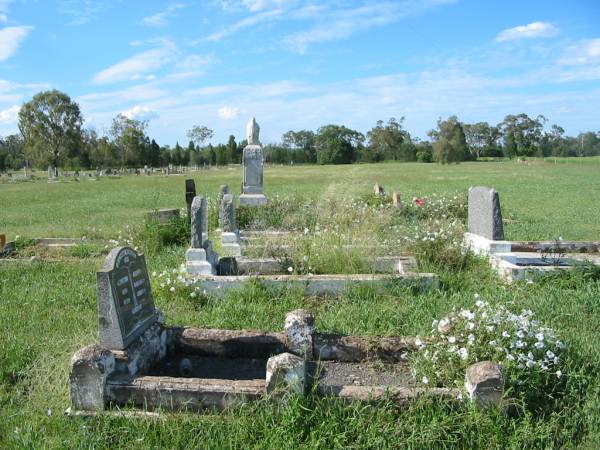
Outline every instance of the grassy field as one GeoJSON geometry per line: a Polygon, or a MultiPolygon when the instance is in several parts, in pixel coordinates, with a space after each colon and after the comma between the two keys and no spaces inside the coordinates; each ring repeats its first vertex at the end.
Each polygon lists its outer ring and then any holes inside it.
{"type": "MultiPolygon", "coordinates": [[[[267,196],[286,195],[315,198],[325,195],[343,198],[357,196],[370,191],[377,181],[389,191],[396,190],[406,199],[437,193],[465,192],[472,185],[490,186],[499,190],[505,218],[511,219],[506,226],[506,237],[513,240],[532,239],[597,239],[600,235],[600,207],[595,199],[600,191],[600,159],[586,158],[584,162],[573,158],[571,163],[555,164],[551,162],[532,161],[527,165],[512,161],[499,163],[465,163],[449,166],[430,164],[384,164],[329,166],[267,167],[265,171],[265,192],[267,196]]],[[[184,176],[129,177],[117,179],[104,178],[99,181],[66,182],[50,184],[43,181],[28,183],[0,184],[0,229],[9,239],[17,235],[32,237],[78,237],[91,234],[90,228],[96,228],[95,233],[107,238],[113,237],[128,224],[139,222],[147,210],[164,207],[184,207],[184,176]]],[[[198,192],[215,197],[220,184],[228,184],[234,193],[240,192],[241,168],[222,168],[193,173],[198,192]]]]}
{"type": "MultiPolygon", "coordinates": [[[[62,413],[69,405],[68,364],[74,351],[97,340],[97,320],[95,274],[104,257],[82,254],[51,262],[42,257],[0,265],[0,448],[374,448],[600,448],[600,349],[597,336],[600,325],[600,282],[597,277],[576,273],[507,286],[499,281],[483,261],[473,260],[465,267],[455,267],[438,260],[421,261],[421,270],[440,273],[441,290],[419,294],[397,286],[380,295],[368,289],[353,289],[336,298],[306,298],[294,290],[272,293],[254,284],[221,300],[189,296],[183,291],[170,294],[153,282],[155,301],[169,323],[220,328],[282,330],[285,313],[300,306],[315,312],[319,331],[375,335],[427,335],[433,319],[447,315],[453,308],[472,307],[476,293],[495,305],[504,304],[516,310],[531,309],[542,322],[556,330],[567,344],[560,385],[555,389],[543,386],[529,396],[519,397],[511,414],[460,406],[425,399],[403,409],[386,402],[375,405],[343,403],[314,397],[295,398],[283,407],[264,402],[219,414],[165,414],[157,419],[129,419],[105,415],[89,419],[66,417],[62,413]]],[[[600,164],[538,162],[527,165],[508,163],[472,163],[446,167],[421,164],[395,164],[313,167],[268,167],[265,173],[266,195],[297,195],[311,199],[361,197],[376,182],[409,198],[437,193],[453,193],[478,184],[493,186],[500,192],[508,239],[600,239],[600,205],[595,198],[600,190],[600,164]]],[[[0,184],[0,231],[12,236],[82,236],[95,227],[97,236],[112,238],[126,225],[140,222],[144,211],[158,207],[184,207],[184,177],[137,177],[51,184],[44,182],[0,184]]],[[[218,169],[193,174],[199,191],[214,197],[220,184],[240,186],[240,169],[218,169]]],[[[177,267],[182,261],[184,246],[167,247],[147,259],[150,272],[177,267]]],[[[377,237],[384,239],[383,230],[376,230],[377,237]]]]}

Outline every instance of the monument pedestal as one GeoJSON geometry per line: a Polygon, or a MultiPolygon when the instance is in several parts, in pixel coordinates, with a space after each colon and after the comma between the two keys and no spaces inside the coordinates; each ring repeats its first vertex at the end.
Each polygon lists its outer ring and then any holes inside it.
{"type": "Polygon", "coordinates": [[[261,206],[267,204],[267,197],[263,194],[241,194],[239,197],[239,202],[240,206],[261,206]]]}

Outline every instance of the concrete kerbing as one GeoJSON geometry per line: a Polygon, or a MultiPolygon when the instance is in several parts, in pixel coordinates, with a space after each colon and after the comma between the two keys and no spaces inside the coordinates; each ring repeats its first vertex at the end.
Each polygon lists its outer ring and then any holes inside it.
{"type": "Polygon", "coordinates": [[[294,393],[302,395],[306,393],[306,365],[304,359],[291,353],[282,353],[268,359],[266,373],[266,389],[268,394],[279,393],[277,392],[294,393]]]}

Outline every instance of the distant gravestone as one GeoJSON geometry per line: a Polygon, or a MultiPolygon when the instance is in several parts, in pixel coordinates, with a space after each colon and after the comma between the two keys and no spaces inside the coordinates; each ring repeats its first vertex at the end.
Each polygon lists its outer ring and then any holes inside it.
{"type": "Polygon", "coordinates": [[[230,193],[223,196],[223,198],[219,210],[219,226],[222,232],[237,232],[237,229],[235,217],[235,206],[233,201],[233,197],[230,193]]]}
{"type": "Polygon", "coordinates": [[[401,200],[399,192],[393,191],[392,196],[392,205],[397,208],[401,208],[401,200]]]}
{"type": "Polygon", "coordinates": [[[219,191],[217,195],[217,205],[219,206],[221,203],[224,195],[229,194],[229,186],[227,185],[222,185],[219,187],[219,191]]]}
{"type": "Polygon", "coordinates": [[[259,140],[259,134],[260,128],[253,117],[247,125],[247,136],[248,144],[243,151],[243,176],[242,193],[240,197],[240,204],[243,205],[253,206],[266,204],[267,200],[263,193],[264,152],[259,140]]]}
{"type": "Polygon", "coordinates": [[[129,247],[119,247],[112,250],[107,257],[101,270],[97,272],[97,278],[100,345],[108,349],[123,350],[134,340],[147,330],[156,320],[156,314],[144,256],[129,247]]]}
{"type": "Polygon", "coordinates": [[[190,217],[191,207],[193,200],[196,195],[196,191],[195,182],[193,179],[187,179],[185,182],[186,193],[185,193],[188,216],[189,217],[190,217]]]}
{"type": "Polygon", "coordinates": [[[479,186],[469,188],[468,201],[468,228],[469,232],[486,238],[492,240],[504,240],[504,235],[501,210],[499,196],[496,190],[486,187],[479,186]]]}
{"type": "Polygon", "coordinates": [[[376,183],[373,188],[374,190],[374,194],[380,196],[381,196],[385,195],[385,191],[384,188],[377,183],[376,183]]]}
{"type": "Polygon", "coordinates": [[[207,206],[206,201],[203,196],[196,196],[193,200],[191,207],[190,217],[191,223],[191,248],[195,248],[198,249],[203,248],[204,241],[206,240],[206,236],[203,231],[208,228],[207,206]]]}

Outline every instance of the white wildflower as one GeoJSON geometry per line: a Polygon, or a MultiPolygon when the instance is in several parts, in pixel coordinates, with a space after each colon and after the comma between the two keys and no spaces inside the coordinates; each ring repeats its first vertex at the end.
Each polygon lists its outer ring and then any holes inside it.
{"type": "Polygon", "coordinates": [[[468,350],[465,348],[463,347],[459,349],[458,353],[462,360],[466,360],[468,356],[468,350]]]}

